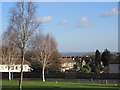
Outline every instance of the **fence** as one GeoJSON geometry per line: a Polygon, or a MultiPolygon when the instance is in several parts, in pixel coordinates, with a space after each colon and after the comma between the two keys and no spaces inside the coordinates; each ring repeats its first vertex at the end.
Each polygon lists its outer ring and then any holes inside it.
{"type": "MultiPolygon", "coordinates": [[[[47,78],[56,78],[60,79],[58,78],[65,79],[91,79],[89,78],[96,79],[120,79],[120,73],[117,74],[113,73],[105,73],[101,74],[93,73],[85,73],[73,72],[71,73],[46,73],[45,76],[47,78]]],[[[24,72],[23,74],[24,78],[42,78],[42,73],[36,72],[24,72]]],[[[20,73],[12,73],[14,79],[15,78],[19,78],[20,77],[20,73]]],[[[8,73],[2,73],[2,78],[8,78],[8,73]]]]}

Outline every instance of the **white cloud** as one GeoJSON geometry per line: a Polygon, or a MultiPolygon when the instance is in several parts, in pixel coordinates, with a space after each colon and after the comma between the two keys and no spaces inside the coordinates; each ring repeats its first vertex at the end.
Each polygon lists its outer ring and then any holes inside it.
{"type": "Polygon", "coordinates": [[[33,18],[33,21],[38,22],[44,23],[47,22],[53,22],[53,18],[50,16],[46,16],[42,18],[33,18]]]}
{"type": "Polygon", "coordinates": [[[106,12],[100,16],[117,16],[118,14],[118,8],[114,8],[110,11],[106,12]]]}
{"type": "Polygon", "coordinates": [[[83,16],[80,20],[80,22],[89,22],[88,18],[85,16],[83,16]]]}
{"type": "Polygon", "coordinates": [[[78,21],[78,25],[81,27],[90,27],[91,26],[91,22],[89,20],[86,16],[84,16],[78,21]]]}
{"type": "Polygon", "coordinates": [[[70,23],[66,20],[63,20],[59,23],[63,25],[65,24],[67,24],[70,23]]]}

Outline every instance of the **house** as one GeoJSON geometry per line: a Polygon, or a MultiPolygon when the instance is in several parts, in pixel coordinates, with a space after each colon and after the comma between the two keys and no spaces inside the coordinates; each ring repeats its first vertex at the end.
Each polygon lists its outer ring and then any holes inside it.
{"type": "Polygon", "coordinates": [[[82,66],[85,66],[86,64],[85,60],[82,61],[82,66]]]}
{"type": "Polygon", "coordinates": [[[110,61],[109,66],[109,73],[120,73],[120,53],[116,58],[110,61]]]}
{"type": "Polygon", "coordinates": [[[81,66],[81,62],[82,58],[83,57],[77,56],[74,58],[77,65],[77,66],[81,66]]]}
{"type": "Polygon", "coordinates": [[[64,72],[67,70],[69,70],[73,69],[74,64],[76,64],[76,62],[72,59],[74,58],[68,57],[64,58],[61,58],[61,71],[64,72]]]}
{"type": "MultiPolygon", "coordinates": [[[[2,62],[1,64],[0,62],[0,72],[20,72],[21,70],[21,60],[18,60],[15,64],[11,65],[10,68],[10,70],[8,70],[8,68],[9,66],[6,64],[2,62]]],[[[32,70],[30,66],[30,63],[27,61],[25,61],[23,65],[23,72],[30,72],[32,70]]]]}

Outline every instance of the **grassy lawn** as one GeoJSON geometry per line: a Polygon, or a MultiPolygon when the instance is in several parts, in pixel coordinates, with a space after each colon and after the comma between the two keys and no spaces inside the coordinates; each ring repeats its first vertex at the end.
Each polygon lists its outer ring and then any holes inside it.
{"type": "MultiPolygon", "coordinates": [[[[70,83],[56,82],[58,83],[54,82],[45,82],[31,81],[23,81],[23,90],[31,90],[29,89],[40,90],[40,89],[44,90],[42,89],[46,90],[44,89],[48,90],[48,88],[53,90],[58,89],[56,90],[60,89],[58,90],[62,89],[66,89],[64,90],[69,89],[74,89],[72,88],[82,90],[82,89],[87,90],[120,90],[118,87],[118,85],[112,84],[93,84],[79,83],[70,83]]],[[[19,82],[17,81],[2,81],[2,87],[3,89],[1,90],[10,90],[11,88],[11,90],[15,89],[13,90],[18,90],[18,88],[19,82]]]]}

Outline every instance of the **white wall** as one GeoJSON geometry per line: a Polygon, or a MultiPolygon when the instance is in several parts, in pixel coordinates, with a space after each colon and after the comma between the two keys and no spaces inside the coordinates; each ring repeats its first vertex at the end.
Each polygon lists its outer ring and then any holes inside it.
{"type": "MultiPolygon", "coordinates": [[[[12,65],[10,71],[11,72],[20,72],[21,68],[21,65],[12,65]]],[[[6,65],[0,65],[0,72],[8,72],[8,66],[6,65]]],[[[30,69],[29,65],[25,64],[27,65],[23,65],[23,72],[27,72],[30,71],[31,67],[30,69]]]]}
{"type": "Polygon", "coordinates": [[[120,73],[120,64],[109,64],[109,73],[120,73]]]}

